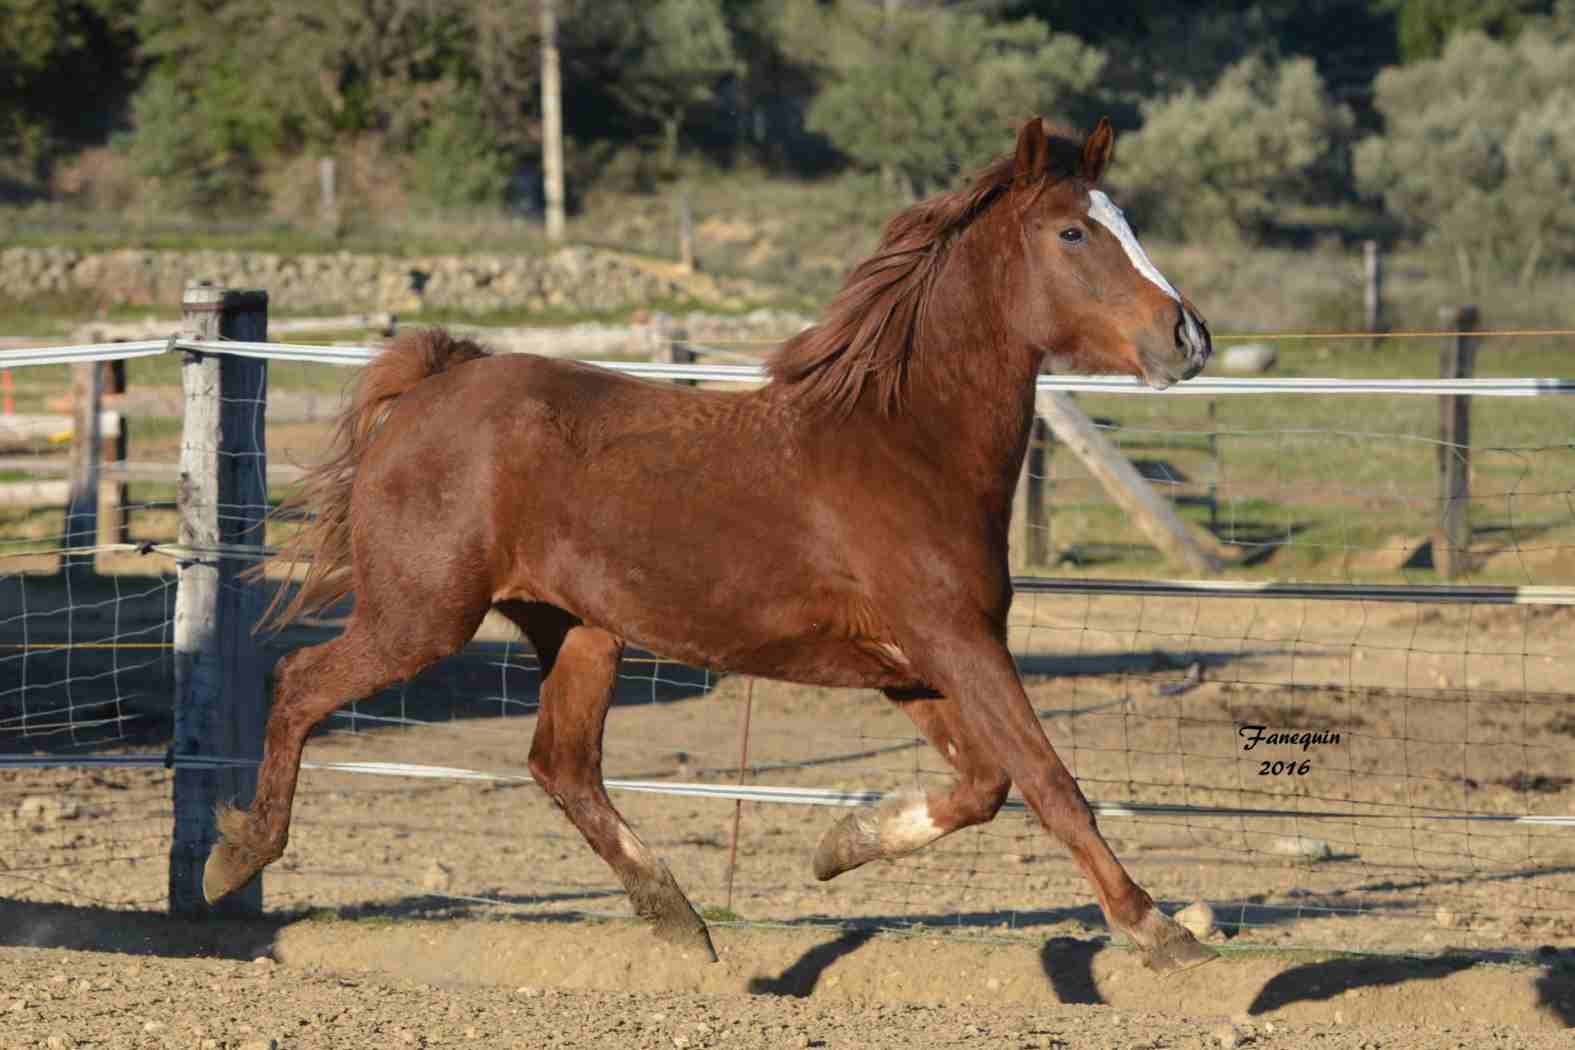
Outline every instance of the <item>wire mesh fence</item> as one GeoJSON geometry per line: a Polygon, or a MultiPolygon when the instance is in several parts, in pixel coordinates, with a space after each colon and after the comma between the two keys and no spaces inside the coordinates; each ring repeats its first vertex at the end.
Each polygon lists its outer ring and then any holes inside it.
{"type": "MultiPolygon", "coordinates": [[[[1439,509],[1435,399],[1290,395],[1132,398],[1087,383],[1079,404],[1197,530],[1227,551],[1229,593],[1099,593],[1099,582],[1159,575],[1163,565],[1074,457],[1052,445],[1043,461],[1045,563],[1029,567],[1061,588],[1020,587],[1009,638],[1044,727],[1101,813],[1102,827],[1137,879],[1169,907],[1205,899],[1236,943],[1401,950],[1449,946],[1521,950],[1575,935],[1574,705],[1561,671],[1569,656],[1569,604],[1520,604],[1526,593],[1575,585],[1568,397],[1478,397],[1471,454],[1471,532],[1464,586],[1448,594],[1279,597],[1250,590],[1275,580],[1383,587],[1436,584],[1428,549],[1439,509]]],[[[877,694],[741,681],[632,652],[623,666],[604,751],[616,803],[702,906],[749,921],[951,925],[1047,933],[1103,927],[1077,869],[1021,806],[906,858],[817,883],[807,859],[843,806],[878,795],[942,787],[951,771],[900,712],[877,694]],[[737,741],[748,695],[747,758],[737,741]]],[[[58,504],[8,509],[0,549],[0,881],[10,898],[147,908],[165,900],[169,857],[175,570],[182,557],[172,480],[132,483],[125,543],[97,547],[96,573],[65,573],[65,516],[58,504]]],[[[619,884],[533,784],[525,765],[540,686],[535,658],[507,624],[488,621],[465,652],[405,685],[336,712],[309,746],[289,852],[264,876],[270,908],[449,912],[482,909],[557,915],[627,913],[619,884]]],[[[269,501],[318,453],[346,372],[317,363],[275,364],[268,395],[245,406],[269,453],[269,501]]],[[[173,466],[180,432],[165,416],[137,420],[136,459],[173,466]]],[[[334,633],[333,614],[265,643],[264,662],[334,633]]],[[[48,457],[47,440],[6,455],[48,457]]],[[[270,525],[270,545],[293,526],[270,525]]]]}

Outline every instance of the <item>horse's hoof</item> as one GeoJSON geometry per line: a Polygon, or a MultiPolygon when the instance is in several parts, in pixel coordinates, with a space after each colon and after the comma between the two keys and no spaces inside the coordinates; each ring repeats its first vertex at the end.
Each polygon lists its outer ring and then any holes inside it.
{"type": "Polygon", "coordinates": [[[217,904],[225,898],[244,887],[255,878],[260,868],[251,864],[241,851],[227,842],[222,841],[215,845],[205,863],[203,875],[203,892],[205,899],[210,906],[217,904]]]}
{"type": "Polygon", "coordinates": [[[626,884],[636,914],[651,923],[655,934],[659,939],[684,951],[697,950],[711,963],[719,960],[705,923],[678,886],[665,864],[658,861],[653,869],[644,872],[626,884]]]}
{"type": "Polygon", "coordinates": [[[1189,932],[1184,939],[1170,942],[1144,952],[1144,966],[1163,977],[1172,976],[1213,961],[1219,958],[1219,953],[1198,942],[1189,932]]]}
{"type": "Polygon", "coordinates": [[[683,951],[698,951],[706,961],[715,963],[719,959],[705,922],[690,907],[687,916],[671,914],[655,921],[653,931],[659,939],[683,951]]]}
{"type": "Polygon", "coordinates": [[[1142,952],[1145,967],[1163,977],[1172,976],[1215,960],[1220,954],[1197,941],[1191,932],[1166,916],[1155,906],[1141,922],[1138,929],[1130,932],[1142,952]]]}
{"type": "Polygon", "coordinates": [[[874,810],[858,809],[838,821],[822,837],[813,856],[813,870],[817,880],[826,881],[875,859],[881,855],[878,830],[878,816],[874,810]]]}

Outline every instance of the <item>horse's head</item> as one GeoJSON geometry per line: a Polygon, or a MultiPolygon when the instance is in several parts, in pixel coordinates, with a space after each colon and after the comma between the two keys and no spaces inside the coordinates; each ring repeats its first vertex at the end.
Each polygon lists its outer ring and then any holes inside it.
{"type": "Polygon", "coordinates": [[[1159,389],[1199,374],[1211,353],[1211,340],[1203,318],[1150,261],[1118,207],[1098,187],[1112,156],[1114,134],[1106,119],[1081,142],[1052,133],[1037,116],[1021,128],[1013,162],[1012,195],[1018,202],[1025,253],[1024,280],[1015,282],[1009,311],[1022,327],[1020,334],[1047,354],[1047,365],[1057,370],[1138,376],[1159,389]]]}

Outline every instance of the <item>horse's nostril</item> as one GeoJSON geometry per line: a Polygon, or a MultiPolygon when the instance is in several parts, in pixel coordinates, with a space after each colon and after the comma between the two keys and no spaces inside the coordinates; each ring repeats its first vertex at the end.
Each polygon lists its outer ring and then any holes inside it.
{"type": "Polygon", "coordinates": [[[1187,356],[1189,360],[1198,362],[1198,367],[1206,361],[1211,351],[1211,342],[1206,324],[1195,314],[1183,305],[1178,311],[1179,315],[1176,327],[1176,344],[1187,356]]]}

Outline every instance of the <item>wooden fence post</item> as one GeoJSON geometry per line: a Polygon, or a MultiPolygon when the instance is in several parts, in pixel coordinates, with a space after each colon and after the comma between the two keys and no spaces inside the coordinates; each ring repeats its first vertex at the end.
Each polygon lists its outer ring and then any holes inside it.
{"type": "MultiPolygon", "coordinates": [[[[185,407],[177,499],[180,545],[190,548],[179,563],[174,635],[176,683],[174,714],[174,831],[170,860],[169,908],[172,914],[210,914],[202,893],[203,864],[216,838],[214,807],[221,802],[249,803],[257,782],[254,762],[261,757],[266,711],[261,658],[251,631],[262,609],[261,587],[237,579],[253,561],[224,551],[239,545],[260,547],[267,504],[264,416],[267,387],[267,362],[233,355],[187,352],[182,367],[185,407]],[[240,765],[189,769],[177,763],[185,755],[242,760],[240,765]]],[[[188,285],[183,298],[183,331],[200,339],[266,340],[268,293],[222,289],[205,283],[188,285]]],[[[211,911],[228,914],[259,914],[263,903],[260,878],[211,911]]]]}
{"type": "MultiPolygon", "coordinates": [[[[108,469],[100,469],[97,542],[101,546],[129,542],[128,488],[123,469],[128,458],[129,442],[129,419],[123,410],[115,410],[100,417],[113,423],[106,433],[101,433],[103,460],[108,469]]],[[[126,361],[103,361],[103,393],[107,395],[123,395],[126,391],[126,361]]]]}
{"type": "MultiPolygon", "coordinates": [[[[101,421],[103,384],[101,365],[97,362],[72,365],[72,441],[71,474],[65,524],[65,549],[92,548],[98,541],[99,489],[102,449],[101,421]]],[[[95,561],[92,553],[63,556],[61,570],[75,580],[86,580],[94,574],[95,561]]]]}
{"type": "MultiPolygon", "coordinates": [[[[1440,399],[1440,423],[1438,453],[1440,488],[1440,514],[1432,545],[1434,567],[1441,576],[1452,579],[1469,572],[1468,552],[1470,540],[1469,510],[1470,438],[1470,396],[1444,394],[1440,399]]],[[[1477,338],[1471,334],[1478,324],[1478,311],[1474,305],[1440,308],[1440,327],[1454,334],[1445,336],[1440,362],[1440,377],[1447,379],[1469,378],[1473,376],[1477,338]]]]}
{"type": "Polygon", "coordinates": [[[1049,486],[1048,469],[1053,436],[1044,420],[1036,415],[1030,430],[1029,442],[1013,504],[1009,549],[1013,572],[1019,572],[1033,566],[1047,565],[1051,561],[1050,522],[1047,503],[1049,486]]]}
{"type": "Polygon", "coordinates": [[[689,188],[685,186],[679,189],[677,196],[678,255],[680,266],[684,272],[694,272],[697,267],[695,247],[693,213],[689,188]]]}
{"type": "Polygon", "coordinates": [[[337,225],[339,216],[339,208],[337,194],[337,165],[336,158],[332,156],[322,156],[318,162],[319,192],[319,218],[324,225],[331,227],[337,225]]]}
{"type": "Polygon", "coordinates": [[[1037,410],[1057,436],[1103,486],[1107,493],[1163,554],[1202,575],[1217,575],[1225,565],[1213,536],[1190,528],[1167,502],[1064,392],[1040,392],[1036,399],[1037,410]]]}
{"type": "MultiPolygon", "coordinates": [[[[665,313],[657,313],[651,319],[648,330],[652,362],[662,364],[694,364],[698,355],[687,342],[687,334],[684,329],[674,324],[672,317],[665,313]]],[[[675,380],[680,385],[697,386],[696,380],[675,380]]]]}
{"type": "Polygon", "coordinates": [[[1383,325],[1383,309],[1382,290],[1383,278],[1380,246],[1376,240],[1366,240],[1364,244],[1364,307],[1366,330],[1373,335],[1371,345],[1376,346],[1378,337],[1383,325]]]}

